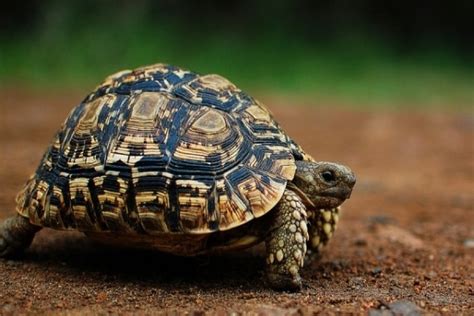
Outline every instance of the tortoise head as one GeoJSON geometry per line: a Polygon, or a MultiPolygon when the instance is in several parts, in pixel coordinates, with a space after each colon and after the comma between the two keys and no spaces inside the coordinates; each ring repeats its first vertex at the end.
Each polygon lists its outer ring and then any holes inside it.
{"type": "Polygon", "coordinates": [[[316,208],[333,208],[338,206],[350,197],[351,193],[356,181],[354,173],[346,166],[334,163],[327,162],[296,161],[297,170],[294,178],[292,182],[297,188],[300,194],[304,194],[303,198],[312,204],[316,208]]]}

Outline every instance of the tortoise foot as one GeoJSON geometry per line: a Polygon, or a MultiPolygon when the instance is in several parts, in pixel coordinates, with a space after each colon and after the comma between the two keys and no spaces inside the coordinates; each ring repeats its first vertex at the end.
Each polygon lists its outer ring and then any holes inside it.
{"type": "Polygon", "coordinates": [[[40,228],[29,223],[28,219],[27,219],[18,215],[13,217],[7,218],[4,222],[0,224],[0,257],[13,257],[17,256],[23,252],[31,243],[33,239],[35,234],[40,228]]]}
{"type": "Polygon", "coordinates": [[[271,273],[267,273],[267,279],[269,284],[273,289],[278,290],[292,291],[296,292],[301,290],[302,288],[302,280],[300,276],[298,275],[294,276],[271,273]]]}
{"type": "Polygon", "coordinates": [[[13,257],[21,253],[24,248],[18,245],[14,245],[14,244],[6,240],[6,239],[2,234],[0,231],[0,257],[4,258],[13,257]]]}

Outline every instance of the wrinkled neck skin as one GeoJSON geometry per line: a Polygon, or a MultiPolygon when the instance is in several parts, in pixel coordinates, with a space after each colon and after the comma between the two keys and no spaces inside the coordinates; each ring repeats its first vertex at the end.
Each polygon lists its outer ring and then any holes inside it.
{"type": "Polygon", "coordinates": [[[311,210],[314,209],[318,209],[318,208],[311,200],[306,194],[306,193],[297,186],[292,182],[289,182],[287,186],[287,188],[291,190],[297,194],[301,199],[306,208],[311,210]]]}

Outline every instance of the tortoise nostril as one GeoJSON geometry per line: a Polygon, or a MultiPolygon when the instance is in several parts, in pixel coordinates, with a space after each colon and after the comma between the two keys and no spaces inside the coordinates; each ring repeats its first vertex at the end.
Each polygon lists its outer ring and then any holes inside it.
{"type": "Polygon", "coordinates": [[[322,171],[321,175],[324,180],[325,181],[329,183],[335,181],[335,175],[333,171],[328,170],[323,172],[322,171]]]}

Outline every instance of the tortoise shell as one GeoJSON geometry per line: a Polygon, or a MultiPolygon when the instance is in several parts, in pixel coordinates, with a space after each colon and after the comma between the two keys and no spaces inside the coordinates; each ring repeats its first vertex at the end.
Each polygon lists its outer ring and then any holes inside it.
{"type": "Polygon", "coordinates": [[[58,229],[75,229],[86,232],[116,231],[130,233],[207,233],[231,229],[263,215],[273,208],[282,196],[288,180],[293,178],[295,171],[295,155],[302,159],[304,154],[285,134],[265,107],[219,75],[201,75],[169,65],[158,64],[113,74],[72,111],[45,154],[37,170],[17,197],[18,213],[29,218],[31,223],[58,229]]]}

